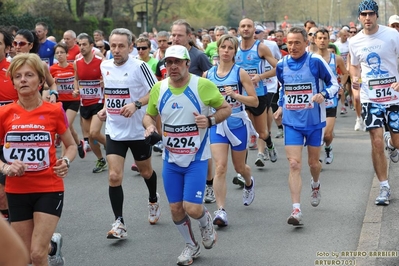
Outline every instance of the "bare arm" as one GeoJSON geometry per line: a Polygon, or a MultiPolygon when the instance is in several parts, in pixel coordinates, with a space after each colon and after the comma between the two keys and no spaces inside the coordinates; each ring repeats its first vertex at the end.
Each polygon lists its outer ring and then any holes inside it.
{"type": "Polygon", "coordinates": [[[349,73],[346,68],[345,65],[344,61],[341,56],[336,55],[336,58],[337,66],[341,72],[342,73],[341,82],[343,85],[346,84],[349,76],[349,73]]]}
{"type": "Polygon", "coordinates": [[[225,88],[227,95],[229,95],[233,98],[246,105],[246,106],[257,107],[259,104],[258,98],[253,84],[249,75],[244,69],[240,69],[240,79],[242,84],[244,88],[247,93],[247,96],[235,93],[230,89],[232,88],[225,88]]]}
{"type": "Polygon", "coordinates": [[[259,46],[259,53],[262,58],[266,59],[273,68],[270,70],[266,72],[260,74],[260,78],[263,79],[270,78],[276,76],[276,69],[277,61],[274,57],[272,53],[268,47],[262,43],[259,46]]]}

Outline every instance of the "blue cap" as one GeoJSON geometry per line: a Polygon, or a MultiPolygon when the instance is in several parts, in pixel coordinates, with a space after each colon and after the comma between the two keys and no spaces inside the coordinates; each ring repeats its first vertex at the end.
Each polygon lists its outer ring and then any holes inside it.
{"type": "Polygon", "coordinates": [[[371,0],[364,0],[359,4],[358,11],[358,15],[360,15],[360,13],[366,10],[371,10],[375,12],[378,18],[378,5],[375,1],[371,0]]]}

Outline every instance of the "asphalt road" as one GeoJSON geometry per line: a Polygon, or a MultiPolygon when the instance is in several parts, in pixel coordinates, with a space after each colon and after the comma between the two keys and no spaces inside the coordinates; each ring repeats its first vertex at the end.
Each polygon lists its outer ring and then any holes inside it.
{"type": "MultiPolygon", "coordinates": [[[[286,159],[282,139],[274,139],[280,159],[275,163],[267,162],[265,167],[260,169],[253,166],[257,151],[250,151],[248,160],[256,180],[256,199],[248,208],[242,204],[242,190],[230,182],[235,173],[232,165],[228,167],[228,185],[226,208],[229,220],[229,226],[218,230],[218,241],[212,250],[201,249],[201,255],[192,265],[222,266],[255,265],[285,266],[290,265],[330,265],[318,264],[320,260],[333,260],[337,253],[356,251],[362,226],[374,173],[372,167],[370,141],[367,133],[354,131],[355,115],[353,110],[343,117],[338,114],[333,145],[335,158],[332,165],[323,165],[321,176],[321,203],[316,209],[310,205],[310,174],[305,158],[302,173],[303,185],[301,203],[304,224],[301,228],[288,225],[286,221],[292,208],[288,186],[288,163],[286,159]]],[[[147,189],[142,178],[130,170],[132,159],[131,153],[127,156],[123,186],[124,192],[124,217],[128,232],[128,239],[119,241],[106,239],[106,234],[110,229],[114,219],[108,196],[107,172],[93,174],[92,169],[95,164],[95,155],[89,152],[85,159],[76,158],[65,181],[66,186],[64,210],[57,231],[63,235],[63,253],[66,259],[66,265],[90,266],[95,265],[113,266],[124,265],[176,265],[176,261],[185,245],[183,240],[172,222],[163,188],[161,172],[162,166],[161,156],[157,153],[153,155],[153,166],[158,175],[158,183],[161,200],[162,216],[156,225],[149,225],[147,218],[147,189]]],[[[349,257],[338,256],[337,260],[342,260],[340,265],[355,265],[356,260],[349,257]]],[[[200,241],[201,237],[196,221],[193,225],[195,237],[200,241]]],[[[212,214],[216,209],[216,204],[206,204],[207,208],[212,214]]],[[[306,149],[302,154],[306,159],[306,149]]]]}

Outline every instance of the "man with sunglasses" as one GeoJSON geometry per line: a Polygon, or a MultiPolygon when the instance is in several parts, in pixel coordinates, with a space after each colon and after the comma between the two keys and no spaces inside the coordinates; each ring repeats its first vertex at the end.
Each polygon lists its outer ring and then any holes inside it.
{"type": "Polygon", "coordinates": [[[150,56],[151,46],[151,41],[146,37],[139,37],[136,41],[136,48],[138,51],[138,59],[143,61],[146,62],[152,71],[156,76],[159,81],[162,77],[162,75],[160,69],[160,65],[159,61],[152,56],[150,56]]]}
{"type": "Polygon", "coordinates": [[[317,47],[315,43],[315,34],[318,30],[318,28],[317,27],[314,27],[310,28],[307,34],[308,34],[308,40],[309,42],[307,47],[307,51],[310,52],[317,52],[317,47]]]}
{"type": "Polygon", "coordinates": [[[198,221],[201,233],[203,246],[207,249],[211,249],[216,242],[217,236],[211,215],[203,204],[203,200],[208,167],[208,161],[211,157],[209,141],[209,127],[225,120],[231,113],[231,108],[219,91],[215,84],[204,78],[189,73],[190,61],[190,54],[183,45],[173,45],[166,50],[165,63],[169,77],[158,83],[151,89],[150,97],[146,113],[143,120],[143,124],[146,129],[145,135],[150,136],[157,132],[155,118],[160,115],[163,127],[162,138],[165,148],[163,155],[163,179],[165,191],[169,202],[173,222],[185,241],[186,245],[177,261],[177,265],[190,265],[200,254],[200,244],[196,241],[192,230],[190,217],[198,221]],[[214,108],[216,112],[212,113],[210,107],[214,108]]]}
{"type": "Polygon", "coordinates": [[[384,142],[390,158],[392,162],[397,163],[399,160],[399,155],[397,149],[399,146],[399,73],[397,69],[397,59],[399,55],[399,35],[396,30],[377,23],[378,15],[378,4],[372,0],[364,0],[359,4],[358,13],[358,18],[364,28],[355,36],[351,38],[349,42],[350,64],[350,72],[352,79],[352,87],[356,90],[360,90],[360,100],[362,107],[362,115],[366,128],[370,135],[372,150],[372,160],[375,172],[380,184],[380,192],[375,201],[375,205],[389,205],[391,192],[388,180],[387,162],[384,152],[384,142]]]}
{"type": "MultiPolygon", "coordinates": [[[[347,66],[347,59],[349,52],[349,39],[348,41],[349,34],[347,30],[346,31],[347,27],[343,27],[346,29],[341,29],[339,32],[339,39],[333,43],[338,47],[338,48],[340,52],[340,55],[344,61],[345,67],[347,66]]],[[[345,107],[345,95],[343,92],[340,97],[341,107],[341,109],[340,114],[343,115],[347,113],[347,111],[345,107]]],[[[345,89],[349,91],[351,89],[347,86],[346,82],[344,83],[342,83],[342,84],[344,88],[345,89]]]]}

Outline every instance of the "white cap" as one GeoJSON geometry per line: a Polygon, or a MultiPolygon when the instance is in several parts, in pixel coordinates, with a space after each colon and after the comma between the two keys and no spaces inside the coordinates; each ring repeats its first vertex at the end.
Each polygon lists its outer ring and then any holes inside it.
{"type": "Polygon", "coordinates": [[[332,34],[330,37],[331,40],[336,40],[337,39],[336,35],[332,34]]]}
{"type": "Polygon", "coordinates": [[[191,60],[187,48],[181,45],[173,45],[169,47],[166,50],[165,54],[164,59],[172,57],[175,58],[186,60],[191,60]]]}
{"type": "Polygon", "coordinates": [[[259,24],[257,24],[255,28],[256,31],[259,31],[264,32],[266,29],[267,28],[263,25],[259,24]]]}
{"type": "Polygon", "coordinates": [[[391,25],[395,23],[399,23],[399,16],[397,15],[392,15],[391,17],[390,15],[389,21],[389,25],[391,25]]]}
{"type": "Polygon", "coordinates": [[[344,26],[343,28],[342,26],[342,30],[350,31],[348,30],[350,30],[348,26],[344,26]]]}

